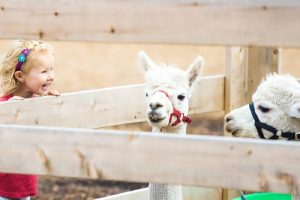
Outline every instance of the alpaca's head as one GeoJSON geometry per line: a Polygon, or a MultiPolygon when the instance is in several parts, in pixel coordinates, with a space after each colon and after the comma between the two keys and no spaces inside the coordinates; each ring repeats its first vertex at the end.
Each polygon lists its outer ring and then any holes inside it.
{"type": "MultiPolygon", "coordinates": [[[[148,121],[152,127],[161,128],[169,126],[169,120],[174,108],[175,108],[186,116],[187,116],[188,112],[188,102],[191,95],[190,89],[192,85],[202,70],[203,62],[204,62],[202,57],[195,58],[195,60],[186,71],[184,71],[173,66],[168,66],[164,64],[156,65],[143,51],[139,53],[139,59],[141,67],[145,70],[145,74],[146,88],[145,94],[147,99],[147,110],[146,112],[148,121]]],[[[181,122],[178,126],[182,126],[181,122]]],[[[172,119],[172,121],[176,119],[172,119]]]]}
{"type": "MultiPolygon", "coordinates": [[[[259,85],[252,97],[255,112],[259,118],[260,122],[265,123],[275,128],[280,131],[300,132],[300,85],[297,80],[289,75],[280,75],[275,74],[271,75],[268,75],[266,79],[259,85]]],[[[254,124],[254,120],[248,105],[247,105],[230,112],[225,118],[225,129],[230,135],[238,137],[258,137],[258,133],[254,124]]],[[[263,130],[263,134],[268,138],[272,135],[269,131],[263,130]]]]}

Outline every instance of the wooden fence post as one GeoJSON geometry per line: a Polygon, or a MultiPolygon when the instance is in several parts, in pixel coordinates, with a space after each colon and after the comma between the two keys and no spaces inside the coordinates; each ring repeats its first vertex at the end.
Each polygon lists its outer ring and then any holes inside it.
{"type": "MultiPolygon", "coordinates": [[[[250,102],[251,102],[252,95],[255,91],[257,87],[266,74],[279,71],[280,59],[280,51],[278,48],[256,47],[228,47],[226,50],[226,63],[225,98],[225,113],[231,112],[230,111],[250,102]]],[[[223,190],[223,200],[230,200],[235,197],[239,196],[239,192],[232,190],[223,190]]]]}

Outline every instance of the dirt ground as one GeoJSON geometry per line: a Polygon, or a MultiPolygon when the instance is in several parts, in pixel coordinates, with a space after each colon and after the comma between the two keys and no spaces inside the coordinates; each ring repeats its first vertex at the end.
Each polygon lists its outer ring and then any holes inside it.
{"type": "MultiPolygon", "coordinates": [[[[53,87],[62,93],[116,86],[140,83],[144,81],[142,70],[139,69],[137,61],[137,52],[141,50],[145,50],[155,62],[163,62],[175,64],[185,70],[197,55],[202,55],[206,61],[204,75],[225,74],[225,47],[215,46],[179,45],[139,44],[90,43],[74,42],[59,42],[49,41],[55,50],[56,70],[56,79],[53,87]]],[[[39,179],[39,195],[33,200],[89,200],[140,188],[147,186],[146,183],[138,183],[116,182],[95,180],[41,176],[39,179]]],[[[193,116],[193,124],[188,128],[187,132],[193,134],[222,135],[223,131],[223,117],[224,113],[216,113],[197,116],[193,116]]],[[[296,49],[282,49],[282,73],[290,73],[300,78],[300,51],[296,49]]],[[[150,131],[149,126],[145,123],[130,125],[122,125],[108,128],[123,130],[135,130],[150,131]]],[[[11,45],[11,41],[5,40],[0,40],[0,57],[4,55],[11,45]]]]}
{"type": "Polygon", "coordinates": [[[39,176],[39,195],[31,199],[36,200],[90,200],[127,191],[131,191],[137,189],[147,187],[148,183],[135,183],[123,182],[105,181],[85,179],[65,178],[59,177],[55,177],[39,176]]]}

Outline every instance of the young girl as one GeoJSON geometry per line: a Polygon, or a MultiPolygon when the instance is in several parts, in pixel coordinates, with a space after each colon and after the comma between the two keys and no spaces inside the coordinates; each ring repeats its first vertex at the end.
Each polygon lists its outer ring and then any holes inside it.
{"type": "MultiPolygon", "coordinates": [[[[34,97],[44,95],[59,95],[58,91],[54,90],[50,90],[49,86],[51,85],[54,80],[55,75],[54,72],[54,60],[52,47],[47,43],[39,41],[19,41],[17,45],[8,52],[3,61],[2,67],[0,71],[0,83],[2,95],[0,101],[15,100],[34,97]]],[[[33,175],[12,174],[0,173],[0,200],[5,199],[29,200],[31,196],[37,195],[37,176],[33,175]]]]}

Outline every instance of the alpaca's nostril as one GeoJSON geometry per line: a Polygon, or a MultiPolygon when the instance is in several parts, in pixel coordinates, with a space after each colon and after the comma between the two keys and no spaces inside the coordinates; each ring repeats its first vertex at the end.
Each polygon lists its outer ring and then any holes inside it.
{"type": "Polygon", "coordinates": [[[233,136],[237,136],[239,132],[239,129],[232,129],[228,126],[225,126],[225,128],[226,132],[232,135],[233,136]]]}
{"type": "Polygon", "coordinates": [[[157,106],[157,108],[163,107],[163,105],[158,103],[157,106]]]}
{"type": "Polygon", "coordinates": [[[231,132],[233,131],[228,127],[230,126],[225,126],[225,130],[230,133],[231,132]]]}
{"type": "Polygon", "coordinates": [[[226,122],[228,122],[232,120],[234,118],[230,116],[227,116],[225,119],[226,122]]]}
{"type": "Polygon", "coordinates": [[[231,132],[232,136],[238,136],[239,130],[235,130],[231,132]]]}
{"type": "Polygon", "coordinates": [[[163,107],[163,105],[159,103],[150,103],[150,105],[149,105],[152,110],[155,110],[161,107],[163,107]]]}
{"type": "Polygon", "coordinates": [[[150,106],[151,110],[155,110],[156,108],[156,104],[151,103],[149,106],[150,106]]]}

